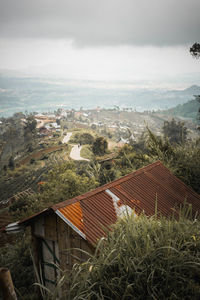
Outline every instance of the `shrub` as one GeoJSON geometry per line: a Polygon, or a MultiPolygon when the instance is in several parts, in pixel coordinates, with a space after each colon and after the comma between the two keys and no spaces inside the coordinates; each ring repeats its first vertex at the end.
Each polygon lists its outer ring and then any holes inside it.
{"type": "Polygon", "coordinates": [[[101,156],[105,154],[108,147],[108,145],[107,140],[102,137],[97,137],[94,142],[92,146],[92,150],[95,155],[99,155],[101,156]]]}
{"type": "Polygon", "coordinates": [[[101,240],[97,247],[96,254],[84,264],[74,266],[70,291],[67,299],[164,299],[200,299],[200,287],[199,283],[200,277],[200,225],[199,221],[193,220],[189,220],[181,216],[178,221],[173,218],[170,221],[163,217],[158,218],[142,215],[136,218],[129,216],[125,219],[121,219],[107,239],[101,240]]]}
{"type": "Polygon", "coordinates": [[[8,163],[8,167],[12,170],[14,170],[15,166],[14,158],[11,156],[8,163]]]}
{"type": "Polygon", "coordinates": [[[72,142],[77,143],[79,143],[83,145],[87,144],[91,145],[94,141],[94,138],[90,133],[86,132],[81,133],[79,132],[75,134],[72,140],[72,142]]]}
{"type": "Polygon", "coordinates": [[[15,244],[8,245],[0,249],[0,266],[8,268],[10,270],[14,286],[15,286],[18,298],[19,299],[29,300],[38,299],[35,294],[34,284],[35,278],[34,280],[33,264],[30,253],[30,247],[29,249],[30,241],[30,236],[26,238],[24,234],[20,234],[17,240],[16,238],[15,244]]]}
{"type": "Polygon", "coordinates": [[[35,159],[33,158],[31,158],[30,163],[31,164],[35,163],[35,159]]]}

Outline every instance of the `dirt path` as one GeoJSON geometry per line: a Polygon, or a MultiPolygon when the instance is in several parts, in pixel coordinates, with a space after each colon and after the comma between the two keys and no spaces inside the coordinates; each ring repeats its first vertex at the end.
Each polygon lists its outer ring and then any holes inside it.
{"type": "Polygon", "coordinates": [[[73,132],[68,132],[64,137],[62,141],[62,143],[68,143],[69,139],[70,140],[72,133],[73,132]]]}
{"type": "Polygon", "coordinates": [[[111,141],[109,141],[108,144],[108,149],[111,150],[116,147],[119,147],[119,143],[111,141]]]}
{"type": "Polygon", "coordinates": [[[82,158],[80,155],[80,153],[82,146],[75,145],[75,147],[74,145],[70,153],[70,158],[72,158],[74,160],[80,160],[89,161],[89,159],[82,158]]]}
{"type": "Polygon", "coordinates": [[[36,128],[38,129],[44,126],[45,122],[44,124],[44,121],[40,120],[41,121],[37,123],[36,128]]]}

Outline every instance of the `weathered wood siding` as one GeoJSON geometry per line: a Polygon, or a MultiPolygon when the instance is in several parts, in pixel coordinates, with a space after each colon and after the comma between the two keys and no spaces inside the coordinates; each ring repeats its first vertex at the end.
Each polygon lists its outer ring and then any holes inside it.
{"type": "Polygon", "coordinates": [[[73,265],[78,262],[79,263],[87,260],[88,256],[82,252],[77,249],[81,249],[85,251],[90,253],[90,254],[94,252],[94,248],[85,240],[80,236],[70,227],[61,219],[57,216],[58,234],[59,255],[60,259],[60,265],[63,270],[71,270],[73,265]]]}
{"type": "Polygon", "coordinates": [[[57,225],[57,216],[53,213],[48,213],[50,214],[46,214],[44,218],[44,234],[45,238],[50,240],[58,242],[57,225]]]}
{"type": "MultiPolygon", "coordinates": [[[[38,265],[45,262],[43,269],[43,276],[51,281],[57,280],[60,274],[46,264],[47,262],[51,263],[55,263],[55,259],[54,254],[60,263],[59,267],[67,273],[71,271],[74,264],[83,262],[88,259],[88,255],[77,249],[80,249],[90,253],[90,254],[94,252],[94,248],[68,225],[53,212],[49,212],[38,218],[36,218],[32,226],[34,257],[38,265]],[[54,252],[53,257],[51,254],[52,250],[54,252]]],[[[53,289],[53,285],[46,283],[46,286],[53,289]]],[[[65,284],[65,289],[67,286],[65,284]]]]}

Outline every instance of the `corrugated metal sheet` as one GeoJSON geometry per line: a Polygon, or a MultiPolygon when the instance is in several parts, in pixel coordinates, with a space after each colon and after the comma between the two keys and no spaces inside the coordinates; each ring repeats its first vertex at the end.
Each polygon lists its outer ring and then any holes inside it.
{"type": "Polygon", "coordinates": [[[105,235],[111,224],[116,222],[118,215],[117,207],[126,209],[126,207],[131,208],[137,215],[143,211],[148,215],[152,215],[155,213],[156,201],[157,203],[158,211],[168,217],[174,210],[175,205],[183,204],[186,198],[187,202],[192,204],[194,212],[200,211],[200,196],[169,172],[170,171],[159,162],[159,161],[148,166],[96,189],[85,194],[52,206],[52,209],[57,210],[81,232],[90,243],[95,244],[99,238],[105,235]]]}
{"type": "Polygon", "coordinates": [[[183,204],[185,199],[192,204],[194,212],[200,212],[200,196],[178,179],[159,161],[140,169],[119,179],[109,183],[94,190],[84,194],[55,205],[50,208],[39,213],[31,217],[19,222],[19,224],[28,225],[41,214],[46,212],[52,210],[70,226],[81,236],[92,244],[95,244],[99,238],[106,235],[107,231],[110,230],[110,225],[114,224],[121,213],[132,210],[136,215],[144,211],[148,215],[152,215],[155,213],[156,201],[158,210],[163,216],[169,216],[173,211],[175,205],[183,204]]]}
{"type": "Polygon", "coordinates": [[[83,224],[83,217],[82,210],[80,204],[80,202],[76,202],[66,207],[64,207],[58,210],[68,219],[68,220],[78,228],[80,229],[78,230],[84,231],[83,224]]]}

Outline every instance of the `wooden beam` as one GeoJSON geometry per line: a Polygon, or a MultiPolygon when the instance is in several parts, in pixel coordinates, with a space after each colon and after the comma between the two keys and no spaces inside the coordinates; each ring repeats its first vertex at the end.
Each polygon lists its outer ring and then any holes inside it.
{"type": "Polygon", "coordinates": [[[7,268],[0,268],[0,288],[2,292],[3,298],[3,300],[17,300],[17,297],[14,288],[10,272],[7,268]]]}

